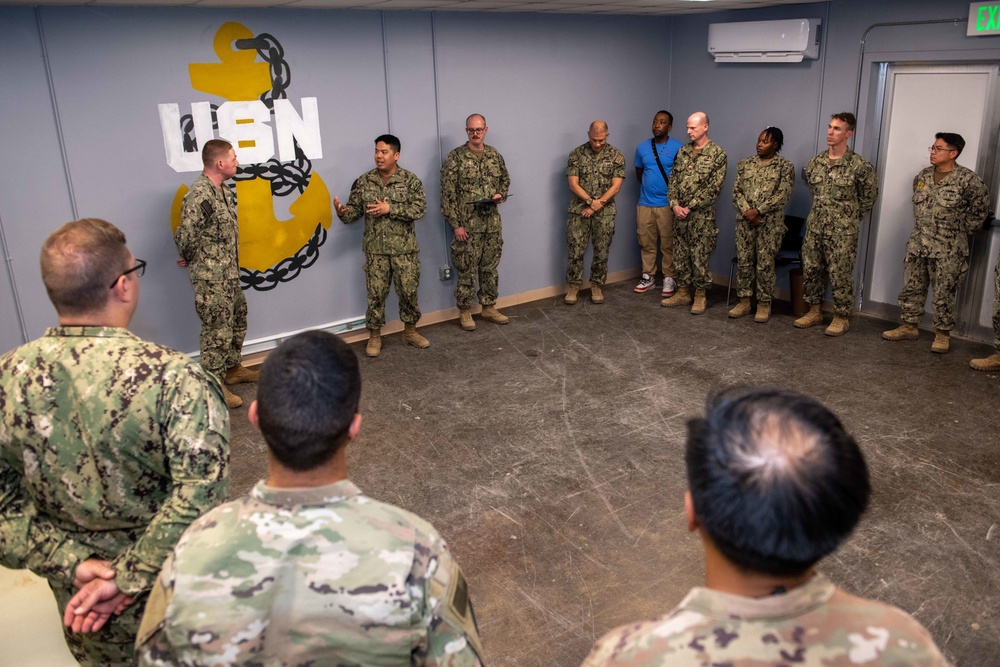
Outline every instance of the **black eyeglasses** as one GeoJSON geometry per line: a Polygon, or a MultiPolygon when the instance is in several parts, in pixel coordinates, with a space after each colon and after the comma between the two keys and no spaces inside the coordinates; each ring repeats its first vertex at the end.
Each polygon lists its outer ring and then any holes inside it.
{"type": "Polygon", "coordinates": [[[136,259],[135,264],[132,268],[128,269],[119,275],[109,287],[110,290],[117,284],[119,279],[131,273],[135,272],[137,277],[143,276],[147,264],[146,261],[140,259],[136,259]]]}
{"type": "Polygon", "coordinates": [[[487,128],[483,127],[484,128],[466,128],[466,132],[469,134],[478,134],[483,133],[485,132],[487,128]]]}

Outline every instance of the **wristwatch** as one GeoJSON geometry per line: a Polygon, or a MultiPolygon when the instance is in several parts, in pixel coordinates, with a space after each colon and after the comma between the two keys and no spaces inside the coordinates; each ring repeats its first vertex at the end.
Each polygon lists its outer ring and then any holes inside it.
{"type": "Polygon", "coordinates": [[[593,203],[593,199],[591,198],[587,198],[586,200],[586,204],[589,206],[593,203]]]}

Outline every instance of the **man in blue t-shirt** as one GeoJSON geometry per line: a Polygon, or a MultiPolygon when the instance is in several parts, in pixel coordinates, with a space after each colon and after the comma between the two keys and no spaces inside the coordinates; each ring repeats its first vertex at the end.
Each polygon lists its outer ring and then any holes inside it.
{"type": "Polygon", "coordinates": [[[658,243],[662,254],[662,272],[664,276],[662,292],[663,297],[673,296],[676,288],[673,260],[673,214],[667,198],[668,181],[676,155],[682,146],[682,142],[669,137],[673,119],[672,114],[664,109],[655,114],[652,124],[653,139],[640,143],[635,152],[634,165],[640,185],[640,194],[637,207],[637,229],[642,261],[642,278],[633,290],[638,293],[649,291],[655,286],[656,260],[658,243]]]}

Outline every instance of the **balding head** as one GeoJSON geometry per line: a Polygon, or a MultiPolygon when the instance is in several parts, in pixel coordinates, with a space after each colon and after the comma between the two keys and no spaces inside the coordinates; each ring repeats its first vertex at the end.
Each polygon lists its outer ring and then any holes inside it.
{"type": "Polygon", "coordinates": [[[707,144],[709,140],[707,135],[709,122],[707,114],[703,112],[696,112],[689,116],[687,122],[687,133],[693,144],[699,148],[707,144]]]}
{"type": "Polygon", "coordinates": [[[595,120],[589,125],[588,136],[589,142],[591,149],[595,152],[599,152],[603,149],[607,142],[607,138],[609,133],[607,123],[601,120],[595,120]]]}
{"type": "Polygon", "coordinates": [[[51,234],[43,245],[40,259],[42,276],[49,298],[61,317],[97,313],[104,309],[110,297],[110,287],[121,274],[130,268],[131,254],[127,247],[124,234],[112,224],[100,219],[81,219],[64,225],[51,234]]]}

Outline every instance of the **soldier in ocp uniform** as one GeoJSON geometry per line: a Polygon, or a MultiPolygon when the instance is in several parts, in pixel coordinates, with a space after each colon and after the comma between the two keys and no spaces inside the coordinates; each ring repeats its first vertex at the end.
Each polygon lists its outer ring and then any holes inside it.
{"type": "Polygon", "coordinates": [[[269,451],[267,480],[258,482],[248,496],[221,506],[190,527],[166,562],[152,592],[136,643],[141,665],[193,667],[197,665],[431,665],[445,667],[472,667],[480,664],[481,648],[466,580],[442,537],[432,525],[409,512],[363,495],[348,477],[346,449],[360,431],[362,418],[358,411],[361,388],[358,360],[350,348],[331,333],[312,331],[293,336],[269,355],[262,368],[257,400],[249,407],[248,420],[261,430],[269,451]]]}
{"type": "Polygon", "coordinates": [[[615,228],[615,197],[621,189],[625,176],[625,158],[618,149],[607,143],[608,127],[604,121],[596,120],[588,128],[588,142],[574,149],[569,155],[566,173],[572,197],[569,204],[567,230],[568,260],[566,279],[569,288],[563,301],[568,304],[575,304],[583,275],[583,262],[588,242],[593,242],[593,254],[590,275],[592,303],[599,304],[604,302],[602,288],[606,282],[609,252],[615,228]]]}
{"type": "Polygon", "coordinates": [[[685,457],[689,487],[684,501],[688,530],[699,534],[706,561],[704,586],[693,588],[675,609],[657,619],[619,627],[599,640],[582,667],[700,667],[706,665],[800,665],[804,667],[843,665],[947,667],[948,663],[925,628],[906,612],[881,602],[856,597],[837,587],[815,568],[818,562],[838,548],[854,529],[870,501],[871,490],[868,471],[862,451],[834,414],[810,397],[787,390],[760,388],[725,391],[709,399],[706,417],[689,420],[685,457]]]}
{"type": "Polygon", "coordinates": [[[668,198],[674,214],[674,259],[678,288],[673,296],[660,302],[667,307],[692,305],[691,314],[702,314],[707,306],[707,290],[713,285],[709,263],[710,257],[716,246],[718,231],[716,224],[716,203],[727,171],[727,156],[724,150],[708,138],[709,118],[704,112],[696,112],[687,119],[687,132],[691,142],[681,148],[675,159],[668,190],[668,198]]]}
{"type": "Polygon", "coordinates": [[[365,254],[365,271],[367,294],[366,326],[370,332],[365,354],[370,357],[379,357],[382,345],[380,330],[385,322],[385,303],[390,285],[394,284],[399,301],[400,317],[404,324],[403,342],[418,348],[429,348],[430,342],[415,329],[421,314],[418,304],[419,270],[418,243],[413,224],[426,214],[426,197],[421,181],[414,173],[397,166],[401,145],[398,138],[388,133],[375,139],[375,169],[367,172],[353,182],[347,205],[341,204],[338,197],[334,197],[334,205],[338,216],[346,225],[364,216],[365,224],[362,248],[365,254]]]}
{"type": "Polygon", "coordinates": [[[48,329],[43,337],[0,356],[0,564],[8,568],[27,569],[48,580],[63,618],[67,645],[80,664],[104,667],[133,665],[133,645],[146,598],[163,561],[189,523],[224,499],[228,491],[229,418],[218,379],[181,353],[138,338],[127,329],[139,300],[139,280],[146,263],[131,256],[123,233],[105,220],[85,219],[63,225],[46,240],[41,253],[41,276],[58,316],[59,326],[48,329]]]}
{"type": "Polygon", "coordinates": [[[466,130],[469,140],[449,153],[442,166],[440,178],[442,214],[454,231],[451,253],[452,262],[458,272],[455,295],[460,314],[460,325],[463,330],[472,331],[476,329],[471,310],[474,304],[478,279],[478,298],[482,307],[481,318],[503,326],[510,320],[495,307],[498,297],[498,271],[503,243],[501,219],[498,208],[507,198],[510,180],[503,157],[494,147],[484,144],[488,128],[483,115],[473,114],[466,119],[466,130]]]}
{"type": "Polygon", "coordinates": [[[758,137],[755,156],[747,158],[738,164],[738,174],[733,191],[733,203],[739,215],[736,230],[736,243],[738,263],[737,292],[740,301],[729,313],[729,317],[738,318],[749,314],[751,307],[750,299],[756,286],[758,305],[754,320],[759,323],[767,323],[776,282],[775,261],[785,232],[784,211],[791,196],[794,184],[794,165],[778,154],[783,145],[783,132],[777,127],[767,127],[758,137]]]}
{"type": "Polygon", "coordinates": [[[918,339],[918,325],[923,314],[928,287],[933,285],[933,322],[936,335],[930,350],[937,353],[947,353],[950,347],[950,334],[955,325],[955,300],[959,285],[967,272],[969,251],[968,236],[982,228],[989,206],[988,188],[977,174],[956,162],[966,143],[962,135],[951,133],[937,133],[930,149],[930,166],[920,171],[913,179],[914,227],[907,243],[904,270],[904,283],[898,299],[902,324],[896,328],[882,333],[883,338],[892,341],[918,339]]]}
{"type": "Polygon", "coordinates": [[[240,286],[238,256],[239,234],[235,196],[223,182],[235,176],[239,164],[233,146],[227,141],[213,139],[206,142],[202,151],[204,170],[184,197],[180,224],[175,233],[175,242],[180,258],[176,264],[187,268],[194,291],[196,311],[202,323],[200,338],[200,364],[220,379],[227,406],[231,408],[242,406],[242,399],[228,390],[226,385],[257,381],[258,372],[242,366],[242,348],[247,328],[247,303],[240,286]]]}
{"type": "Polygon", "coordinates": [[[802,249],[804,281],[804,300],[810,304],[810,310],[793,324],[800,329],[823,324],[821,305],[826,285],[825,274],[829,272],[834,308],[834,318],[824,333],[829,336],[840,336],[848,332],[854,297],[853,274],[861,219],[873,206],[878,194],[878,180],[872,165],[848,147],[847,142],[854,133],[856,120],[852,112],[833,114],[828,125],[827,138],[828,149],[810,159],[805,169],[807,185],[813,198],[802,249]]]}

